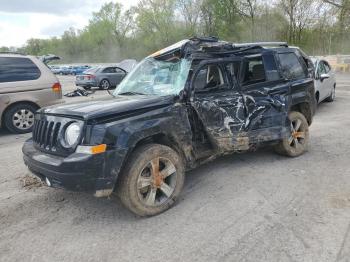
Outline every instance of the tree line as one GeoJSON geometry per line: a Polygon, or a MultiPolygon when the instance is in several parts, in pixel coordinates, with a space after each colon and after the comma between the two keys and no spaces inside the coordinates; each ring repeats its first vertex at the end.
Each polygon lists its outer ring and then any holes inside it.
{"type": "MultiPolygon", "coordinates": [[[[61,37],[54,37],[50,39],[29,39],[24,46],[17,50],[31,55],[55,54],[61,56],[64,63],[79,62],[114,62],[129,58],[139,59],[159,49],[185,38],[196,36],[216,36],[222,39],[235,42],[276,41],[286,41],[291,45],[299,46],[311,55],[342,54],[350,53],[350,0],[276,0],[272,1],[264,0],[141,0],[138,4],[126,10],[121,4],[112,2],[104,4],[99,11],[93,13],[88,25],[82,29],[69,28],[61,37]]],[[[1,47],[0,51],[7,51],[10,47],[1,47]]]]}

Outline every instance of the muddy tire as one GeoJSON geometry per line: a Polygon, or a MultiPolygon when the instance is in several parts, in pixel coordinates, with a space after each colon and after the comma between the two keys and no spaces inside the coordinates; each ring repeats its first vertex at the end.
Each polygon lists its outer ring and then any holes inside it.
{"type": "Polygon", "coordinates": [[[290,136],[282,140],[279,144],[275,146],[275,151],[279,154],[292,157],[296,157],[301,155],[308,150],[309,138],[309,128],[308,123],[304,115],[299,112],[294,111],[289,113],[289,119],[291,123],[291,132],[290,136]]]}
{"type": "Polygon", "coordinates": [[[30,104],[26,103],[20,103],[10,107],[6,112],[4,116],[4,123],[6,127],[10,132],[19,134],[28,133],[32,131],[34,123],[34,114],[38,108],[30,104]]]}
{"type": "Polygon", "coordinates": [[[116,192],[124,206],[134,213],[140,216],[151,216],[159,214],[172,207],[180,194],[184,183],[184,175],[185,171],[183,161],[179,155],[172,149],[166,146],[157,144],[147,144],[136,149],[128,160],[126,165],[118,181],[116,192]]]}

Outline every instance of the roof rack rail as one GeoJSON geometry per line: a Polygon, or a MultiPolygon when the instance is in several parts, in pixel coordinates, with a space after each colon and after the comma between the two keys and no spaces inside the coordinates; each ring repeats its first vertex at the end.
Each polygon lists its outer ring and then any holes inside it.
{"type": "Polygon", "coordinates": [[[201,37],[194,36],[188,40],[194,41],[207,42],[218,42],[219,40],[219,38],[215,36],[207,36],[201,37]]]}
{"type": "Polygon", "coordinates": [[[248,47],[259,46],[263,47],[264,46],[273,46],[288,47],[288,43],[286,42],[254,42],[252,43],[237,43],[239,44],[234,43],[232,44],[233,48],[241,48],[248,47]]]}

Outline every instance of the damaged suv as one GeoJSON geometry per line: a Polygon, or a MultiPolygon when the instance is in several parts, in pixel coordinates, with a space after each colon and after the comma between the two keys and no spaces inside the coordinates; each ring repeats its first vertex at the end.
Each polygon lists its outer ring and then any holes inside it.
{"type": "Polygon", "coordinates": [[[193,38],[178,43],[147,57],[131,71],[114,92],[113,97],[100,101],[90,101],[78,104],[70,104],[41,109],[36,113],[33,135],[23,146],[24,162],[32,172],[46,182],[49,186],[94,193],[96,197],[105,197],[115,192],[128,209],[141,216],[149,216],[159,214],[173,205],[182,190],[186,171],[223,154],[253,150],[261,146],[272,145],[278,153],[293,157],[299,156],[307,150],[309,139],[309,126],[312,120],[316,103],[314,96],[313,68],[309,58],[298,49],[288,47],[286,43],[265,43],[233,44],[213,38],[193,38]]]}

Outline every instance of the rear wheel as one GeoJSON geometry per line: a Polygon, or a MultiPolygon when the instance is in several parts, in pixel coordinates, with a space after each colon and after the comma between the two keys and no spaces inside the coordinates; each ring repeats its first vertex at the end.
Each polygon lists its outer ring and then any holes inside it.
{"type": "Polygon", "coordinates": [[[117,189],[117,193],[125,207],[140,216],[151,216],[156,215],[172,207],[179,195],[182,189],[184,181],[184,166],[181,157],[172,149],[166,146],[157,144],[151,144],[142,146],[135,151],[129,160],[118,182],[117,189]]]}
{"type": "Polygon", "coordinates": [[[335,99],[335,86],[333,86],[330,96],[326,98],[326,102],[333,102],[335,99]]]}
{"type": "Polygon", "coordinates": [[[289,136],[281,141],[275,148],[276,152],[280,154],[292,157],[296,157],[301,155],[307,151],[309,142],[309,128],[308,123],[304,115],[299,112],[294,111],[289,113],[289,119],[291,124],[290,129],[291,127],[291,132],[289,136]]]}
{"type": "Polygon", "coordinates": [[[26,133],[31,132],[34,124],[34,114],[37,109],[36,107],[30,104],[25,103],[21,103],[13,106],[7,110],[4,117],[5,123],[6,128],[10,131],[14,133],[26,133]]]}
{"type": "Polygon", "coordinates": [[[111,86],[109,81],[107,79],[103,79],[100,83],[100,89],[104,90],[108,90],[111,86]]]}

